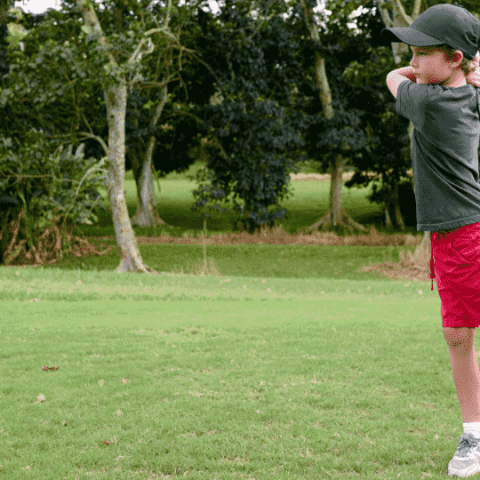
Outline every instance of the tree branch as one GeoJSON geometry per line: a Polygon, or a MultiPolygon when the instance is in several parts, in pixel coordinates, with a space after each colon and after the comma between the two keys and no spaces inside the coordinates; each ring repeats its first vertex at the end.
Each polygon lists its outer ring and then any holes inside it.
{"type": "MultiPolygon", "coordinates": [[[[413,21],[410,16],[408,16],[404,9],[402,4],[400,0],[394,0],[395,4],[396,4],[399,11],[404,20],[406,21],[407,25],[410,25],[414,22],[413,21]]],[[[415,9],[420,1],[416,0],[416,2],[415,9]]]]}
{"type": "MultiPolygon", "coordinates": [[[[413,14],[413,20],[415,20],[420,15],[421,1],[422,0],[415,0],[415,2],[413,14]]],[[[451,1],[447,3],[451,3],[451,1]]]]}
{"type": "Polygon", "coordinates": [[[57,135],[53,135],[43,134],[46,138],[55,139],[65,138],[69,138],[77,136],[83,136],[97,140],[102,146],[107,155],[108,155],[108,148],[102,138],[93,134],[85,132],[79,132],[77,133],[65,134],[57,135]]]}
{"type": "Polygon", "coordinates": [[[393,23],[390,17],[386,8],[383,8],[385,4],[385,0],[377,0],[379,4],[380,12],[383,21],[386,28],[387,27],[388,28],[393,26],[393,23]]]}
{"type": "Polygon", "coordinates": [[[146,32],[145,33],[143,38],[141,39],[139,44],[127,63],[130,64],[136,63],[140,54],[148,54],[153,53],[155,46],[152,41],[152,44],[147,51],[142,52],[141,50],[145,42],[150,39],[146,38],[154,33],[158,33],[162,32],[173,40],[178,43],[178,39],[171,32],[167,27],[159,27],[161,28],[152,29],[146,32]]]}

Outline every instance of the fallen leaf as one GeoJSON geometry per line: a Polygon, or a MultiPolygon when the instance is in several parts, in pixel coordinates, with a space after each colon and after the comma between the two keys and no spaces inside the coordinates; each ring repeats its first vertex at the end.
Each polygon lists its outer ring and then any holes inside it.
{"type": "Polygon", "coordinates": [[[124,384],[130,381],[130,379],[122,379],[122,383],[124,383],[124,384]]]}
{"type": "Polygon", "coordinates": [[[104,444],[109,445],[114,444],[114,442],[107,441],[103,441],[104,444]]]}
{"type": "Polygon", "coordinates": [[[50,367],[44,366],[43,365],[42,370],[47,371],[55,371],[59,369],[59,367],[58,366],[50,367]]]}
{"type": "Polygon", "coordinates": [[[41,394],[37,397],[36,401],[32,402],[35,404],[36,403],[41,403],[45,401],[46,401],[46,397],[42,394],[41,394]]]}

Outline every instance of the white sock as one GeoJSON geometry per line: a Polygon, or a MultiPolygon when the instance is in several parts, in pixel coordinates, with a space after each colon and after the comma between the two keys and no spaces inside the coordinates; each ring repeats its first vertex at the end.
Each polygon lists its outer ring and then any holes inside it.
{"type": "Polygon", "coordinates": [[[470,423],[463,423],[464,431],[465,434],[469,433],[473,435],[477,438],[480,438],[480,422],[472,422],[470,423]]]}

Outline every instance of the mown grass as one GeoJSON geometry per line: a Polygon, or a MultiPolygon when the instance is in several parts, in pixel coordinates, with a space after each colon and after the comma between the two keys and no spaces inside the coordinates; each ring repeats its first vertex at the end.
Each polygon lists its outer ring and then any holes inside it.
{"type": "MultiPolygon", "coordinates": [[[[282,278],[347,278],[353,280],[368,280],[374,278],[381,278],[379,274],[359,271],[362,267],[370,264],[399,261],[399,253],[402,249],[413,251],[415,247],[322,246],[302,245],[251,245],[208,245],[207,250],[207,268],[212,267],[210,273],[225,276],[256,276],[282,278]]],[[[159,272],[192,274],[200,272],[204,263],[202,245],[160,244],[158,245],[140,245],[140,250],[144,263],[159,272]]],[[[117,246],[106,255],[68,258],[53,265],[46,265],[45,268],[75,270],[80,269],[113,270],[120,264],[120,253],[117,246]]],[[[100,243],[114,245],[114,239],[100,243]]],[[[425,281],[429,280],[426,274],[425,281]]]]}
{"type": "MultiPolygon", "coordinates": [[[[183,174],[172,173],[160,180],[161,192],[157,192],[159,216],[169,224],[153,228],[133,227],[137,237],[160,237],[177,239],[181,242],[205,236],[209,240],[205,258],[203,245],[171,244],[140,244],[141,255],[147,265],[161,272],[196,273],[211,263],[212,267],[207,269],[212,274],[244,276],[257,275],[269,277],[334,278],[346,277],[354,279],[378,278],[378,274],[358,271],[365,265],[390,261],[398,261],[402,250],[412,252],[421,240],[422,234],[413,227],[408,228],[407,232],[385,232],[381,225],[383,214],[377,205],[369,203],[366,197],[370,189],[343,189],[343,204],[354,220],[370,228],[374,226],[379,232],[366,237],[361,231],[353,236],[359,246],[338,246],[343,243],[354,244],[345,237],[330,233],[301,233],[328,210],[329,181],[296,181],[289,183],[293,196],[282,204],[289,212],[286,220],[281,222],[272,232],[250,235],[245,232],[236,235],[233,227],[234,213],[219,214],[208,220],[207,231],[203,231],[203,216],[191,210],[193,199],[192,192],[197,186],[188,178],[204,165],[198,162],[183,174]]],[[[69,258],[59,262],[51,268],[114,270],[120,262],[120,254],[116,245],[114,228],[109,210],[99,213],[99,224],[90,226],[84,224],[75,231],[103,240],[91,240],[99,245],[114,247],[107,255],[96,257],[69,258]]],[[[127,172],[125,187],[127,203],[130,216],[134,215],[136,208],[136,187],[131,173],[127,172]]],[[[302,172],[310,173],[312,166],[305,165],[302,172]]]]}
{"type": "Polygon", "coordinates": [[[0,267],[2,309],[0,419],[0,479],[62,479],[235,479],[292,478],[392,479],[447,478],[446,468],[461,433],[461,419],[440,324],[438,294],[420,290],[417,283],[372,280],[232,277],[222,278],[179,275],[120,275],[107,271],[83,271],[0,267]],[[55,371],[43,371],[41,367],[60,367],[55,371]],[[35,403],[40,394],[47,400],[35,403]]]}
{"type": "MultiPolygon", "coordinates": [[[[446,467],[455,451],[462,424],[441,325],[439,296],[424,282],[380,280],[374,273],[358,271],[363,265],[398,259],[404,250],[413,250],[391,235],[391,246],[320,245],[320,236],[297,237],[298,244],[225,244],[216,236],[230,232],[228,216],[209,223],[207,254],[220,276],[179,274],[193,272],[203,261],[203,244],[140,244],[140,250],[145,263],[166,275],[114,274],[120,259],[117,249],[104,256],[69,259],[54,267],[0,267],[1,334],[0,339],[0,480],[37,479],[150,480],[186,477],[197,480],[264,479],[399,479],[447,478],[446,467]]],[[[158,210],[174,224],[174,228],[143,229],[141,235],[177,234],[192,237],[201,235],[202,223],[189,212],[191,201],[182,179],[163,180],[158,210]]],[[[314,221],[322,212],[322,182],[298,182],[304,200],[291,203],[298,216],[284,227],[293,231],[314,221]]],[[[86,234],[114,236],[111,218],[106,216],[101,227],[85,227],[86,234]]],[[[135,209],[134,185],[127,182],[130,215],[135,209]]],[[[359,195],[351,206],[357,221],[361,218],[362,201],[359,195]]],[[[364,218],[375,219],[374,207],[366,205],[364,218]]],[[[114,245],[114,239],[97,242],[114,245]]]]}

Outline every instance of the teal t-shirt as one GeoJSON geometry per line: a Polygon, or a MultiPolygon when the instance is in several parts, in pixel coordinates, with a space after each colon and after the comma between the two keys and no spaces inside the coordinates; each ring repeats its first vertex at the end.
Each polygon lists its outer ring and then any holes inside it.
{"type": "Polygon", "coordinates": [[[469,85],[455,88],[438,85],[419,84],[409,81],[400,83],[397,91],[396,106],[397,113],[412,121],[414,126],[412,149],[412,162],[415,184],[415,194],[418,231],[434,231],[460,227],[480,221],[480,195],[478,154],[480,131],[480,89],[469,85]]]}

